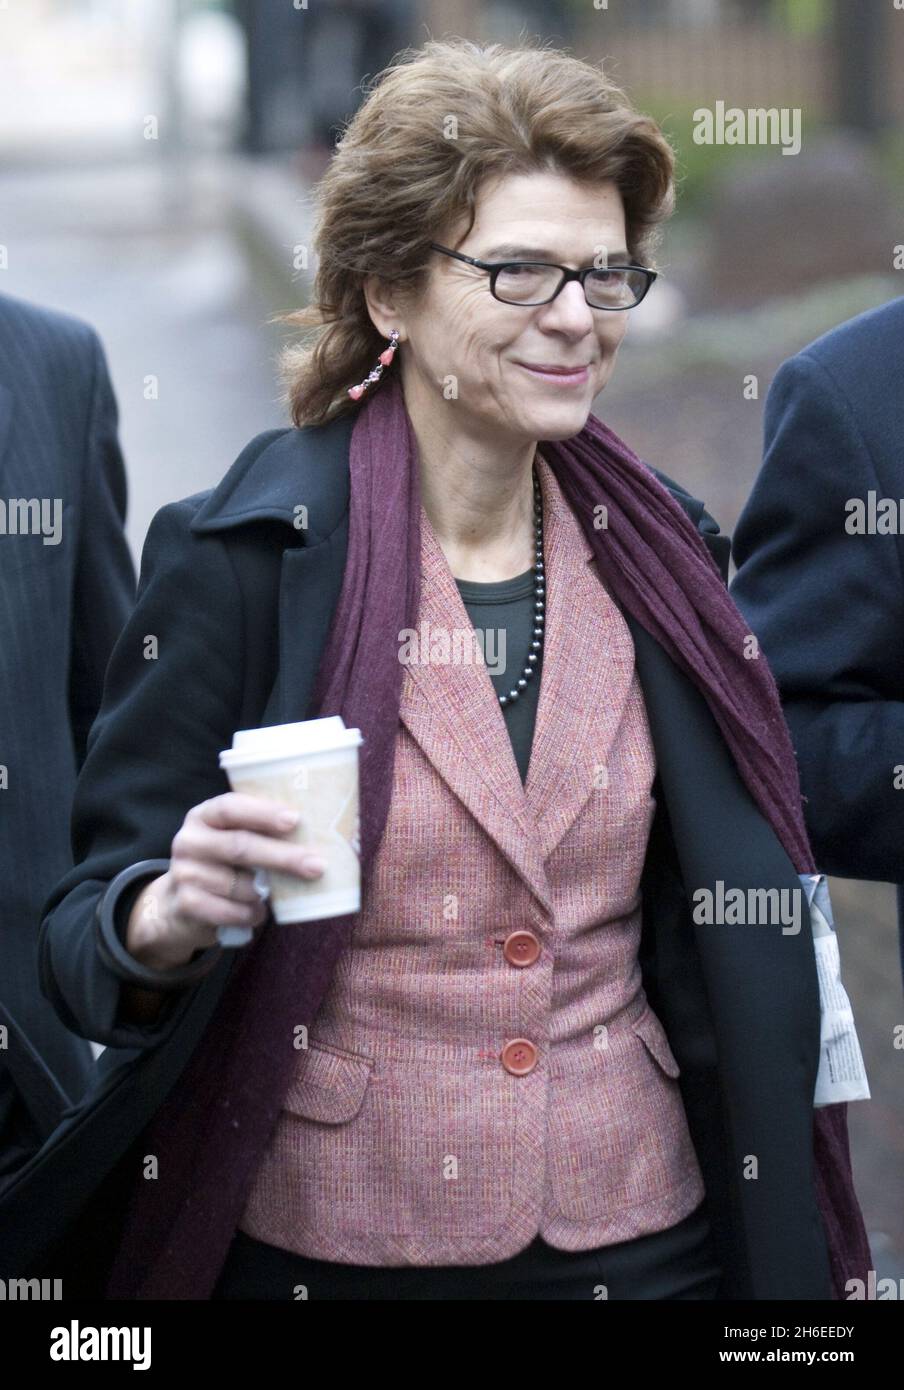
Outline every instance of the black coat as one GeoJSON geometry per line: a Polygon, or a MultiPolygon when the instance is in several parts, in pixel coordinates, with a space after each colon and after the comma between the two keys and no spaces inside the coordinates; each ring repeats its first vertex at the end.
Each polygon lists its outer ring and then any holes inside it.
{"type": "Polygon", "coordinates": [[[35,1145],[53,1130],[59,1105],[78,1098],[91,1080],[95,1060],[87,1040],[68,1031],[40,989],[36,965],[38,932],[47,895],[72,864],[69,836],[71,800],[92,723],[100,707],[105,670],[114,644],[135,600],[135,572],[123,529],[126,506],[126,478],[117,435],[117,409],[101,344],[93,328],[78,319],[0,294],[0,496],[5,514],[12,498],[49,503],[45,534],[53,540],[54,506],[59,505],[59,543],[45,544],[33,519],[23,535],[13,513],[0,530],[0,762],[8,771],[8,784],[0,793],[0,1022],[9,1032],[0,1054],[0,1175],[15,1171],[35,1145]]]}
{"type": "MultiPolygon", "coordinates": [[[[95,1097],[66,1117],[56,1137],[0,1198],[0,1275],[29,1262],[57,1275],[66,1252],[51,1245],[81,1210],[83,1222],[70,1233],[78,1254],[72,1273],[88,1291],[106,1270],[121,1208],[142,1152],[140,1132],[172,1087],[211,1015],[235,958],[227,951],[210,977],[170,1003],[155,1026],[124,1025],[117,1020],[118,984],[100,963],[95,944],[94,910],[114,875],[137,860],[157,860],[150,872],[163,872],[172,839],[190,806],[229,789],[216,757],[237,728],[299,720],[307,716],[312,685],[343,575],[348,529],[348,418],[318,429],[268,431],[250,443],[217,488],[161,508],[147,535],[137,607],[117,645],[75,800],[73,832],[80,863],[54,890],[41,932],[41,969],[45,988],[68,1024],[105,1043],[137,1049],[131,1063],[103,1054],[95,1097]],[[308,506],[308,530],[294,527],[299,502],[308,506]],[[158,638],[157,660],[143,657],[148,634],[158,638]]],[[[813,1190],[813,1098],[818,1062],[820,1017],[814,953],[807,914],[797,935],[769,926],[695,925],[688,900],[696,887],[801,889],[797,872],[747,791],[704,699],[643,628],[628,617],[658,762],[657,809],[644,870],[641,961],[644,990],[662,1021],[681,1071],[680,1085],[705,1181],[719,1251],[729,1272],[725,1297],[830,1298],[827,1246],[813,1190]],[[745,1179],[742,1166],[751,1154],[760,1164],[757,1180],[745,1179]]],[[[725,573],[729,543],[699,502],[663,478],[698,526],[725,573]]],[[[131,896],[117,914],[124,923],[131,896]]]]}
{"type": "Polygon", "coordinates": [[[757,635],[777,681],[797,754],[808,832],[825,873],[898,884],[900,966],[904,976],[904,795],[893,774],[904,758],[904,524],[890,533],[857,534],[847,529],[849,501],[875,495],[904,506],[904,297],[840,325],[782,365],[771,386],[765,407],[765,451],[763,467],[736,529],[733,548],[738,571],[730,592],[757,635]]]}

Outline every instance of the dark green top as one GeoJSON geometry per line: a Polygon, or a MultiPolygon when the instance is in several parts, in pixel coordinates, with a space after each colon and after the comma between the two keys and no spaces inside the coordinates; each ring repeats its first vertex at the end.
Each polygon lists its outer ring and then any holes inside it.
{"type": "MultiPolygon", "coordinates": [[[[533,632],[533,601],[534,571],[530,570],[505,581],[486,583],[456,580],[464,604],[475,629],[482,631],[484,656],[497,695],[504,694],[515,685],[526,663],[533,632]]],[[[541,677],[542,651],[536,672],[515,702],[503,708],[502,712],[509,731],[522,782],[526,779],[529,763],[541,677]]]]}

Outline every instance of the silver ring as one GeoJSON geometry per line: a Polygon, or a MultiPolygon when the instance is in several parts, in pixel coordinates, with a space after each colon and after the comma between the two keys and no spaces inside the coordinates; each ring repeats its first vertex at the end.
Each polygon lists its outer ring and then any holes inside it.
{"type": "Polygon", "coordinates": [[[231,900],[234,896],[235,891],[239,878],[239,871],[233,867],[232,876],[232,881],[227,895],[231,900]]]}

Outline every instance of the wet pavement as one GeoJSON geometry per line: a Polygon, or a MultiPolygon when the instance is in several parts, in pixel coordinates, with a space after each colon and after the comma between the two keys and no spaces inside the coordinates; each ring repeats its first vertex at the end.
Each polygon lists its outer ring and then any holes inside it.
{"type": "Polygon", "coordinates": [[[4,292],[80,316],[95,326],[103,341],[120,410],[120,432],[129,482],[128,535],[136,556],[153,513],[164,503],[216,484],[251,436],[286,422],[273,359],[281,335],[265,322],[270,314],[293,307],[288,276],[283,298],[275,291],[270,263],[260,264],[232,196],[239,170],[228,161],[202,161],[164,166],[151,155],[148,160],[61,171],[6,172],[0,179],[0,239],[8,246],[9,268],[0,280],[4,292]]]}

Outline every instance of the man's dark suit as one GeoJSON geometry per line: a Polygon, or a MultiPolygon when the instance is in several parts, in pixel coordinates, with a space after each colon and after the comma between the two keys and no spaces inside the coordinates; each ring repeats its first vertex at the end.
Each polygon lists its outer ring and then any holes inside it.
{"type": "Polygon", "coordinates": [[[898,884],[901,962],[904,975],[904,787],[896,787],[904,760],[904,534],[852,534],[853,499],[890,498],[904,507],[904,297],[857,317],[823,336],[781,366],[765,403],[765,462],[734,534],[734,555],[739,570],[730,592],[757,636],[778,683],[798,757],[808,828],[820,868],[829,874],[898,884]]]}
{"type": "Polygon", "coordinates": [[[74,318],[0,294],[0,778],[7,778],[0,795],[0,1022],[7,1030],[6,1045],[0,1053],[0,1173],[14,1170],[32,1145],[32,1130],[56,1126],[60,1102],[79,1098],[91,1074],[94,1059],[88,1042],[67,1031],[38,986],[36,947],[44,903],[53,886],[72,864],[69,833],[72,792],[85,755],[89,730],[100,705],[105,671],[111,649],[135,602],[135,571],[123,531],[127,484],[117,437],[117,409],[101,345],[92,327],[74,318]]]}

